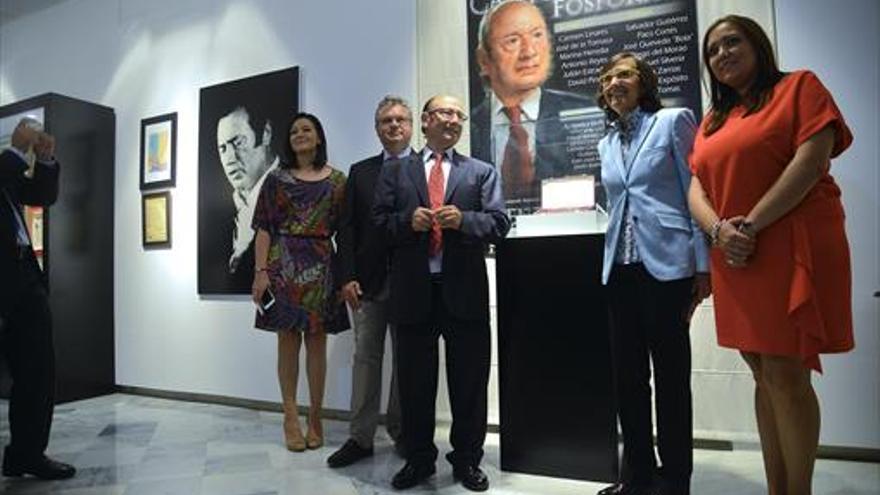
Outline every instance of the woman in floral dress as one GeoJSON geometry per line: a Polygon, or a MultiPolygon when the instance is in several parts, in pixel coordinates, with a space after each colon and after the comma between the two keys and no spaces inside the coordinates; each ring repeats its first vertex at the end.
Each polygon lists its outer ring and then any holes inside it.
{"type": "Polygon", "coordinates": [[[289,131],[289,159],[270,174],[262,186],[253,219],[253,227],[257,231],[255,247],[255,275],[251,295],[259,307],[265,291],[270,290],[275,302],[266,309],[257,311],[255,327],[276,332],[278,337],[278,377],[283,401],[285,442],[289,450],[296,451],[319,448],[323,443],[323,432],[320,420],[326,371],[326,332],[335,333],[345,328],[344,308],[334,289],[332,274],[333,245],[332,238],[336,231],[344,194],[345,175],[327,162],[326,140],[321,123],[313,114],[299,113],[293,119],[289,131]],[[300,347],[304,339],[306,350],[306,366],[310,395],[307,435],[303,438],[297,414],[297,389],[300,347]]]}

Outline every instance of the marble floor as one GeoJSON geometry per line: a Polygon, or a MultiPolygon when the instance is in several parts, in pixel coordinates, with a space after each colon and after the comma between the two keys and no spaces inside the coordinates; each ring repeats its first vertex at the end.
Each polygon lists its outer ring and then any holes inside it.
{"type": "MultiPolygon", "coordinates": [[[[325,459],[347,439],[347,423],[326,420],[324,448],[299,454],[286,451],[282,443],[281,414],[221,406],[117,394],[58,406],[48,454],[78,467],[78,475],[70,480],[55,482],[0,478],[0,494],[125,495],[187,495],[191,494],[234,495],[307,494],[331,495],[395,493],[388,484],[393,473],[402,465],[384,432],[380,432],[374,458],[340,470],[327,469],[325,459]]],[[[764,495],[760,454],[752,450],[727,452],[696,450],[692,493],[699,495],[764,495]]],[[[483,466],[491,480],[490,494],[593,495],[603,484],[508,473],[499,471],[498,435],[489,434],[483,466]]],[[[857,495],[880,494],[880,464],[833,461],[818,462],[813,493],[823,495],[857,495]]],[[[438,462],[438,473],[430,482],[405,493],[470,494],[452,480],[451,469],[445,462],[438,462]]],[[[5,403],[0,402],[0,443],[5,444],[9,437],[5,403]]],[[[438,446],[442,453],[448,448],[446,427],[438,428],[438,446]]]]}

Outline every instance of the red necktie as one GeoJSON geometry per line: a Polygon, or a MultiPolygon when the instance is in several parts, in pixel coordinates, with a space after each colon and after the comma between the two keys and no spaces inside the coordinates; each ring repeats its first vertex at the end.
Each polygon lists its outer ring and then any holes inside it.
{"type": "MultiPolygon", "coordinates": [[[[429,197],[431,209],[434,210],[443,206],[445,191],[445,182],[442,167],[443,154],[435,153],[435,160],[430,172],[428,183],[429,197]]],[[[429,246],[429,254],[432,256],[439,254],[442,248],[442,232],[438,222],[435,220],[430,231],[429,246]]]]}
{"type": "Polygon", "coordinates": [[[528,146],[528,135],[521,122],[521,111],[519,106],[505,107],[504,110],[510,122],[508,140],[505,148],[501,171],[505,199],[512,199],[532,196],[532,184],[535,172],[528,146]]]}

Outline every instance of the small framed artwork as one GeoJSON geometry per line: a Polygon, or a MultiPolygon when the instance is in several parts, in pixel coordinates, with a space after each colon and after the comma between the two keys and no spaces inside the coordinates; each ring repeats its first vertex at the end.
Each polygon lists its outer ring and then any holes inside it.
{"type": "Polygon", "coordinates": [[[140,190],[150,190],[175,186],[176,170],[176,148],[177,112],[141,120],[140,151],[140,190]]]}
{"type": "Polygon", "coordinates": [[[171,248],[171,196],[169,191],[162,192],[144,194],[142,197],[142,244],[144,248],[171,248]]]}

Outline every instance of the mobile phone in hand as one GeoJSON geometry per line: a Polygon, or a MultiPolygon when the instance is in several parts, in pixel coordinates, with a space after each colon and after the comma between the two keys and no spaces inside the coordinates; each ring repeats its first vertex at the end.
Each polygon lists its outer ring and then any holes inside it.
{"type": "Polygon", "coordinates": [[[263,293],[259,303],[258,308],[261,314],[269,310],[275,303],[275,298],[270,288],[267,288],[263,293]]]}

